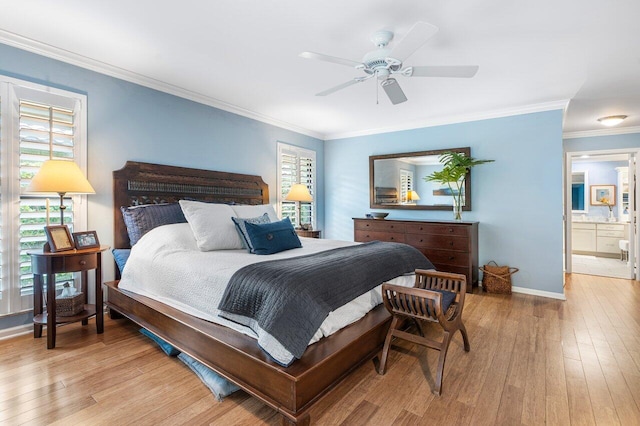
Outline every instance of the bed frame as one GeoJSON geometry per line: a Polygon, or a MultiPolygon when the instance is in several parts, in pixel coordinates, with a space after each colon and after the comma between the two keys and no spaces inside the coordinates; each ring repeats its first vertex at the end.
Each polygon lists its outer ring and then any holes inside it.
{"type": "MultiPolygon", "coordinates": [[[[308,425],[310,421],[309,411],[322,397],[339,384],[341,380],[363,363],[377,356],[382,347],[391,318],[381,304],[359,321],[310,346],[301,358],[285,368],[273,361],[257,344],[256,340],[230,329],[189,315],[159,302],[118,288],[118,281],[105,283],[108,293],[107,308],[127,317],[211,368],[281,414],[283,425],[308,425]]],[[[152,203],[173,202],[183,198],[230,203],[255,204],[269,204],[268,187],[259,176],[219,172],[128,161],[124,168],[113,172],[115,233],[114,248],[129,248],[129,240],[119,207],[152,203]]]]}

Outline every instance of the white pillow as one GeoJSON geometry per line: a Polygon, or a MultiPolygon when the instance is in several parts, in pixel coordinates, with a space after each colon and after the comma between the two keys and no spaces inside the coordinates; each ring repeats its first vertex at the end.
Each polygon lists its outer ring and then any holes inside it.
{"type": "Polygon", "coordinates": [[[232,205],[231,207],[235,213],[235,216],[241,218],[250,218],[262,216],[265,213],[267,213],[271,222],[276,222],[280,220],[277,216],[275,210],[271,204],[266,204],[262,205],[232,205]]]}
{"type": "Polygon", "coordinates": [[[242,249],[242,243],[235,226],[231,218],[237,215],[229,205],[223,204],[207,203],[194,201],[180,200],[179,203],[195,237],[200,251],[206,251],[232,249],[242,249]]]}

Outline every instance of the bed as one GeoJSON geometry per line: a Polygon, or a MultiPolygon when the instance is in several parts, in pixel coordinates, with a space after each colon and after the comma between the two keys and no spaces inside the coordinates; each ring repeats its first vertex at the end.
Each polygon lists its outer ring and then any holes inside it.
{"type": "MultiPolygon", "coordinates": [[[[105,284],[107,291],[107,306],[112,314],[125,316],[212,369],[281,414],[283,424],[310,424],[309,411],[317,401],[361,364],[374,358],[380,351],[390,323],[390,316],[380,304],[361,319],[308,347],[302,357],[286,368],[269,357],[258,345],[255,339],[226,327],[198,318],[154,299],[118,288],[117,280],[105,284]]],[[[268,187],[259,176],[245,175],[128,161],[124,168],[113,172],[114,202],[114,248],[129,248],[129,238],[119,207],[156,203],[169,203],[184,199],[212,202],[257,205],[269,203],[268,187]]]]}

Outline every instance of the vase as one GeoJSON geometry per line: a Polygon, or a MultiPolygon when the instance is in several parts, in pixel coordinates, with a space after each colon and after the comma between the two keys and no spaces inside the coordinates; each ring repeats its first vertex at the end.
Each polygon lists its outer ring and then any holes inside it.
{"type": "Polygon", "coordinates": [[[463,220],[462,219],[462,210],[464,203],[464,201],[462,197],[455,197],[454,195],[453,200],[453,212],[454,220],[459,221],[463,220]]]}

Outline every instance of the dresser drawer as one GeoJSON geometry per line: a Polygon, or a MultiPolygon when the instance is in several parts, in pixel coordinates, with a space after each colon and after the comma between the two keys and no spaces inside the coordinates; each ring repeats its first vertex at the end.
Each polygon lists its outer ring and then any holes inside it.
{"type": "Polygon", "coordinates": [[[590,230],[595,230],[596,228],[596,224],[594,223],[586,223],[572,222],[572,225],[573,229],[590,230]]]}
{"type": "Polygon", "coordinates": [[[602,230],[598,227],[597,236],[600,237],[613,237],[621,239],[625,239],[625,234],[623,230],[617,231],[619,230],[602,230]]]}
{"type": "Polygon", "coordinates": [[[356,220],[354,226],[356,230],[363,230],[385,232],[392,232],[405,233],[405,224],[403,223],[372,219],[366,220],[356,220]]]}
{"type": "Polygon", "coordinates": [[[467,237],[446,235],[420,234],[412,234],[406,233],[406,243],[417,248],[424,248],[445,249],[465,252],[469,252],[469,241],[467,237]]]}
{"type": "Polygon", "coordinates": [[[419,249],[434,265],[439,264],[454,266],[465,267],[470,267],[470,257],[468,253],[447,250],[425,249],[419,249]]]}
{"type": "Polygon", "coordinates": [[[458,225],[434,224],[406,224],[406,232],[413,234],[425,234],[444,235],[467,236],[468,232],[467,227],[458,225]]]}
{"type": "Polygon", "coordinates": [[[401,233],[385,232],[376,231],[356,230],[355,233],[355,242],[367,242],[377,240],[379,241],[405,243],[405,234],[401,233]]]}
{"type": "Polygon", "coordinates": [[[618,254],[620,253],[619,243],[620,239],[618,238],[605,237],[597,236],[597,252],[605,253],[618,254]]]}
{"type": "Polygon", "coordinates": [[[97,257],[96,253],[89,253],[87,254],[73,254],[53,257],[39,256],[32,263],[32,268],[33,272],[38,274],[53,273],[61,273],[82,271],[94,269],[97,267],[97,257]]]}
{"type": "Polygon", "coordinates": [[[601,223],[597,224],[597,230],[599,231],[603,230],[624,232],[625,226],[626,225],[620,224],[599,224],[601,223]]]}

